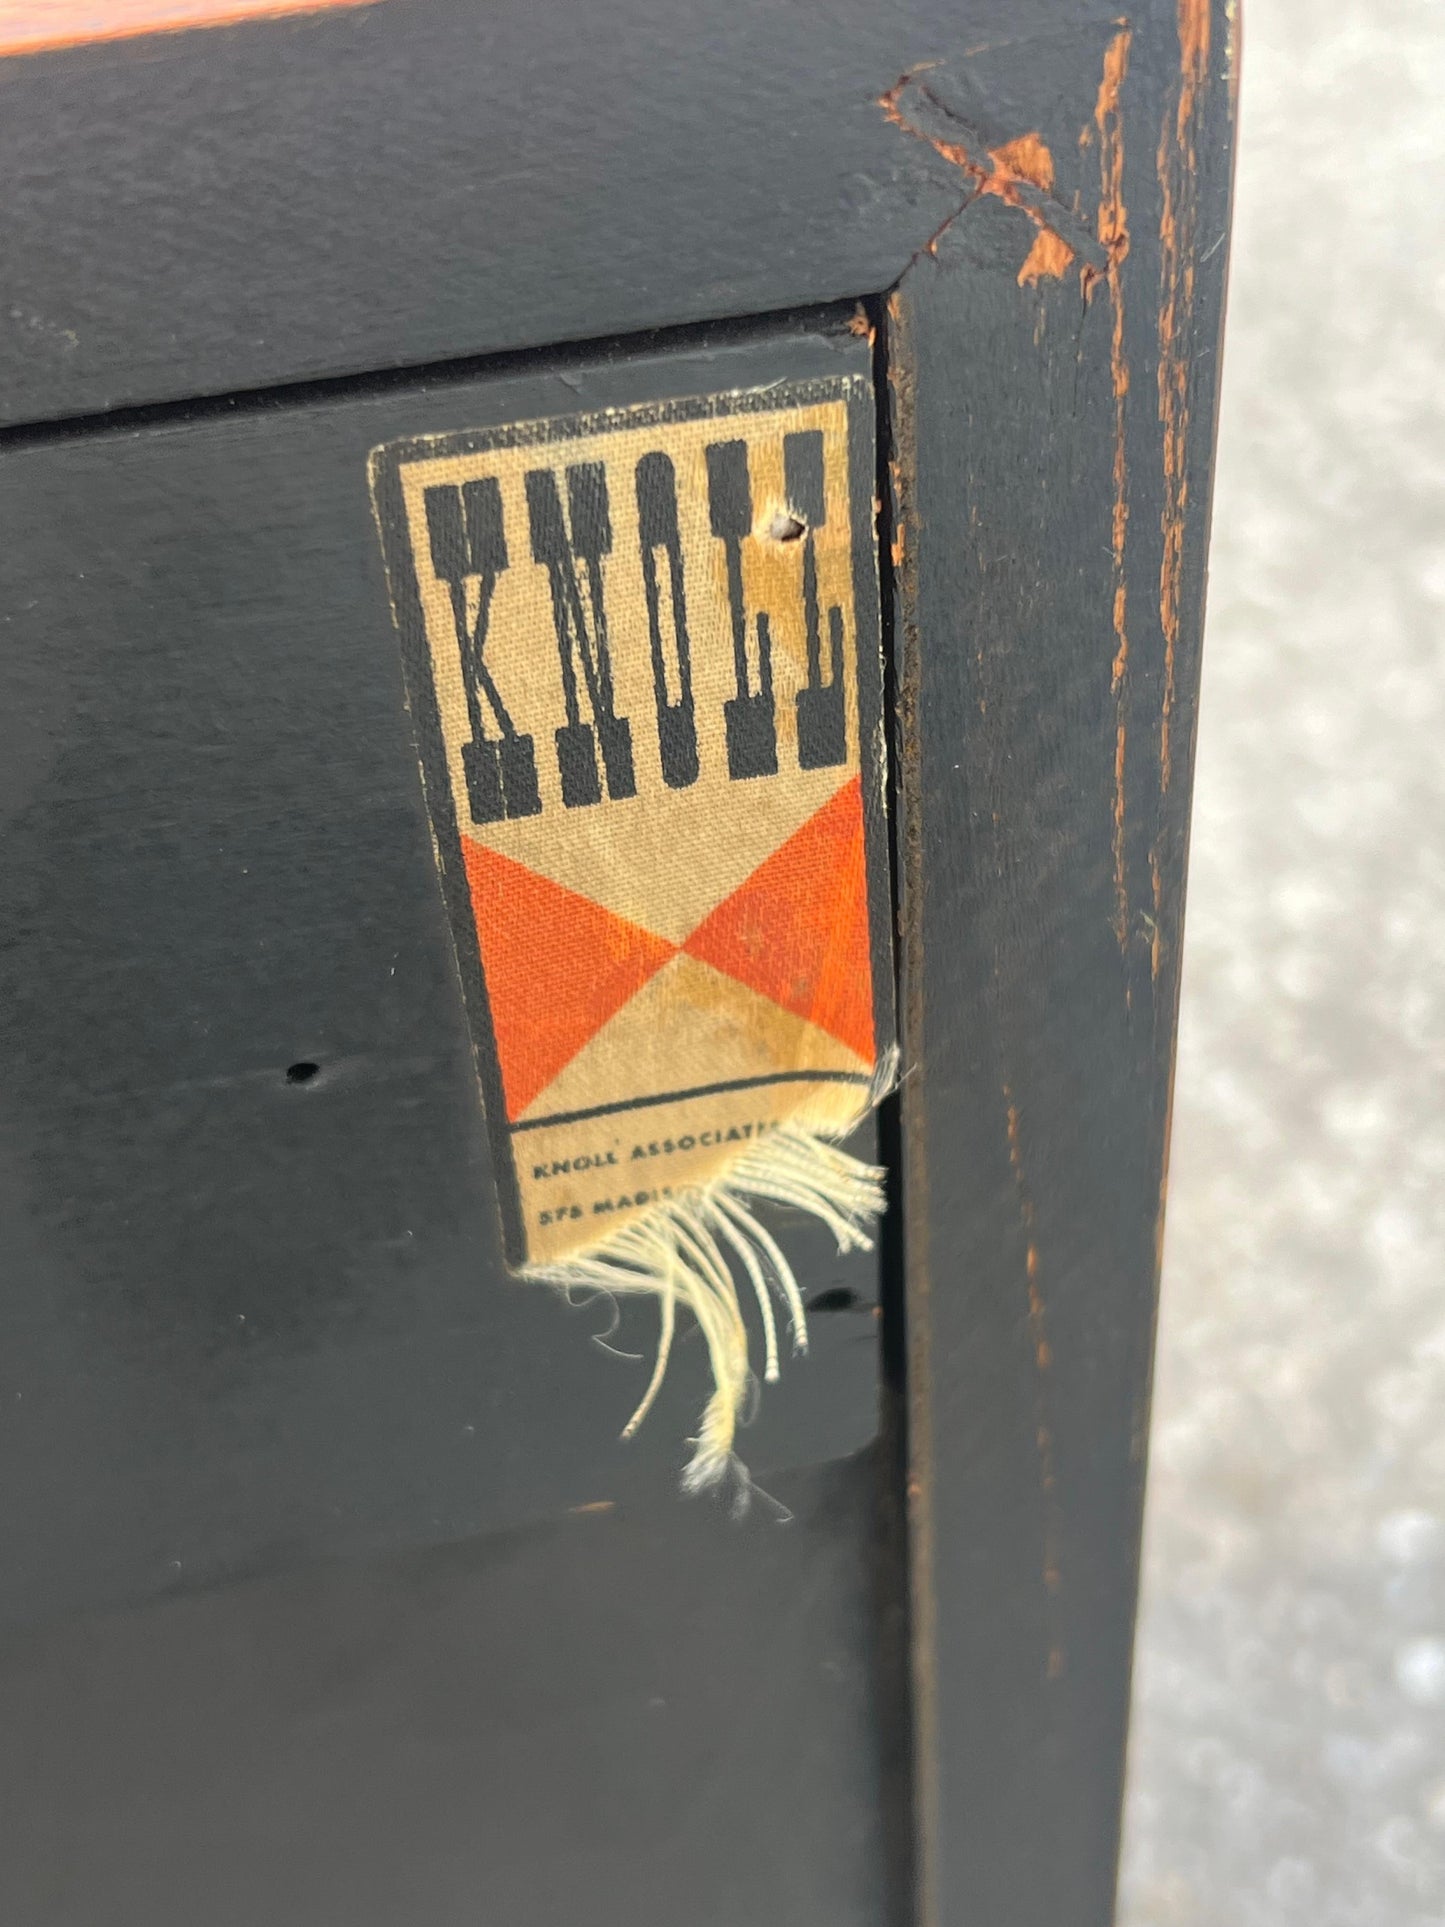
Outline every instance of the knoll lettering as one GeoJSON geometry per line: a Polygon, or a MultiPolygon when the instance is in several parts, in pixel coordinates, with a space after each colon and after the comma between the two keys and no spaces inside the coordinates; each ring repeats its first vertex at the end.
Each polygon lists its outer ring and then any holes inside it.
{"type": "Polygon", "coordinates": [[[524,476],[533,558],[547,568],[567,721],[554,732],[564,806],[573,808],[598,804],[602,794],[598,758],[599,745],[609,798],[631,798],[636,792],[630,723],[616,715],[611,655],[604,596],[603,559],[613,548],[606,466],[597,461],[568,466],[566,476],[568,516],[564,518],[556,473],[545,468],[530,471],[524,476]],[[578,670],[592,721],[583,721],[578,670]]]}
{"type": "Polygon", "coordinates": [[[483,658],[497,578],[508,566],[500,486],[490,476],[458,486],[439,486],[426,489],[424,502],[433,570],[449,589],[471,736],[461,747],[470,814],[477,824],[538,814],[541,810],[532,737],[518,733],[483,658]],[[496,735],[488,732],[484,701],[496,735]],[[475,583],[475,617],[469,607],[475,583]]]}

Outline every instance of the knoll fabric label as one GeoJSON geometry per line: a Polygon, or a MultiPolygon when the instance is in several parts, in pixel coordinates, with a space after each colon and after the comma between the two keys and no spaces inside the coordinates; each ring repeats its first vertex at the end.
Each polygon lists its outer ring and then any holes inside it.
{"type": "Polygon", "coordinates": [[[375,451],[372,481],[439,862],[478,1059],[511,1263],[546,1264],[595,1242],[686,1187],[704,1184],[784,1121],[833,1130],[859,1112],[892,1024],[871,390],[859,377],[834,377],[415,440],[375,451]]]}

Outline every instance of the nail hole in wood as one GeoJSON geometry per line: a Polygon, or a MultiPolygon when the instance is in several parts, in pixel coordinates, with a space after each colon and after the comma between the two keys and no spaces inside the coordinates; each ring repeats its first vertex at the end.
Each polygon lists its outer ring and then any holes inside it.
{"type": "Polygon", "coordinates": [[[766,528],[769,539],[782,543],[790,543],[798,540],[806,533],[806,525],[800,518],[788,511],[777,511],[766,528]]]}
{"type": "Polygon", "coordinates": [[[806,1308],[811,1313],[823,1313],[849,1311],[858,1308],[860,1301],[857,1293],[846,1287],[835,1287],[823,1291],[809,1301],[806,1308]]]}

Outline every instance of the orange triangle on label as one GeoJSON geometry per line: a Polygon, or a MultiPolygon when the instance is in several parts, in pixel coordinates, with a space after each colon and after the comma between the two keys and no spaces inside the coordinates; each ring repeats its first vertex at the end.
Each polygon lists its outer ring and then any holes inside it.
{"type": "Polygon", "coordinates": [[[855,776],[704,920],[682,946],[686,952],[751,987],[838,1038],[871,1066],[875,1049],[861,782],[855,776]]]}
{"type": "Polygon", "coordinates": [[[591,900],[464,836],[461,841],[480,946],[509,1120],[516,1120],[583,1046],[676,952],[675,945],[616,915],[591,900]]]}

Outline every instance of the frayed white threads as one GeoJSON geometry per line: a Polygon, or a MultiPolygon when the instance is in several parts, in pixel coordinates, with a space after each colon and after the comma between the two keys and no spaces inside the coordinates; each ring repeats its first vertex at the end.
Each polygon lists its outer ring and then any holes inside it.
{"type": "MultiPolygon", "coordinates": [[[[654,1367],[642,1399],[622,1433],[633,1437],[655,1402],[667,1370],[680,1306],[691,1313],[707,1345],[714,1383],[681,1483],[688,1494],[708,1491],[732,1477],[738,1485],[737,1503],[745,1507],[750,1484],[735,1454],[736,1433],[756,1388],[737,1280],[730,1258],[736,1260],[759,1307],[764,1339],[763,1380],[771,1383],[780,1377],[779,1336],[774,1299],[785,1309],[794,1354],[807,1352],[807,1326],[803,1299],[790,1263],[753,1208],[764,1201],[809,1212],[829,1227],[841,1252],[872,1249],[873,1229],[884,1208],[884,1171],[843,1152],[829,1137],[795,1122],[777,1127],[716,1179],[660,1201],[646,1216],[614,1233],[592,1250],[529,1272],[529,1276],[565,1289],[654,1297],[659,1301],[660,1331],[654,1367]]],[[[891,1084],[896,1059],[890,1053],[869,1094],[868,1109],[891,1084]]]]}

